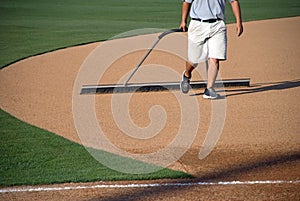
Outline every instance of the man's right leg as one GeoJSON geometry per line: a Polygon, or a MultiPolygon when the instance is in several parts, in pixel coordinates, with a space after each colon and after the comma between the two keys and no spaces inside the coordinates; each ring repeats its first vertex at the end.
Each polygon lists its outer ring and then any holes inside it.
{"type": "Polygon", "coordinates": [[[184,74],[186,77],[191,78],[192,74],[192,72],[195,68],[191,63],[187,61],[186,64],[186,68],[184,74]]]}
{"type": "Polygon", "coordinates": [[[188,93],[190,88],[190,80],[192,76],[192,71],[193,71],[195,67],[189,62],[186,62],[186,69],[183,74],[182,76],[182,80],[180,84],[181,91],[184,93],[188,93]]]}
{"type": "Polygon", "coordinates": [[[199,62],[204,62],[208,56],[207,41],[208,36],[209,38],[209,29],[208,29],[210,25],[207,23],[203,23],[199,21],[193,20],[192,19],[189,26],[188,35],[188,59],[187,59],[185,71],[182,76],[182,80],[180,85],[182,93],[188,93],[190,87],[189,83],[192,76],[192,72],[197,66],[199,62]]]}

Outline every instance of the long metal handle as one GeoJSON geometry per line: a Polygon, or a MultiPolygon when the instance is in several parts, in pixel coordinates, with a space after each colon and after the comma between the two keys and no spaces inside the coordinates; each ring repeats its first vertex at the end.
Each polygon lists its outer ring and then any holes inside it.
{"type": "Polygon", "coordinates": [[[181,32],[184,30],[180,29],[171,29],[173,30],[169,30],[159,35],[157,40],[153,45],[146,53],[141,60],[136,66],[128,77],[126,81],[124,82],[124,86],[126,86],[130,80],[142,64],[145,60],[162,38],[169,34],[176,32],[181,32]]]}

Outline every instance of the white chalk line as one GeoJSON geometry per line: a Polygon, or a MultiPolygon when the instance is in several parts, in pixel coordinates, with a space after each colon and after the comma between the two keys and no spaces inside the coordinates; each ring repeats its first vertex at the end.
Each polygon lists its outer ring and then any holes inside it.
{"type": "Polygon", "coordinates": [[[32,192],[53,191],[61,191],[74,190],[87,189],[120,188],[139,188],[162,187],[173,187],[196,186],[210,186],[225,185],[223,186],[230,185],[244,185],[267,184],[299,184],[300,180],[289,181],[281,180],[276,180],[274,181],[268,180],[266,181],[230,181],[208,182],[200,182],[178,183],[165,183],[133,184],[111,184],[93,185],[89,186],[89,185],[74,186],[56,187],[32,187],[14,188],[0,189],[0,193],[4,193],[25,192],[32,192]]]}

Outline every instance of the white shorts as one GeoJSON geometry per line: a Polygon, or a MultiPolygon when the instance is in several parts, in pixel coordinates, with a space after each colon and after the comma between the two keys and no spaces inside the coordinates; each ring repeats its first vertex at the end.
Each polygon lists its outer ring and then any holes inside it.
{"type": "Polygon", "coordinates": [[[226,26],[224,21],[222,20],[212,23],[202,22],[195,20],[191,20],[188,31],[188,58],[189,62],[193,64],[197,64],[205,61],[209,58],[213,58],[221,60],[226,60],[227,40],[226,26]]]}

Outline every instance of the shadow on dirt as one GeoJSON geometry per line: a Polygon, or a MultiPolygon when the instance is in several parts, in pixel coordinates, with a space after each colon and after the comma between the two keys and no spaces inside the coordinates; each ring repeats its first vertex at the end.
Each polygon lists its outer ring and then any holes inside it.
{"type": "MultiPolygon", "coordinates": [[[[238,175],[247,174],[253,171],[262,171],[268,168],[275,167],[286,164],[294,164],[300,162],[300,152],[298,152],[283,154],[283,155],[271,157],[250,162],[246,164],[236,166],[236,167],[227,168],[216,172],[211,172],[204,175],[200,177],[194,179],[184,180],[178,180],[168,181],[168,183],[192,183],[212,181],[216,182],[219,181],[224,181],[224,179],[228,179],[225,181],[233,181],[240,177],[238,175]]],[[[165,186],[145,188],[136,188],[129,191],[124,190],[123,193],[117,196],[110,196],[103,198],[94,198],[90,201],[95,201],[99,200],[104,201],[109,201],[132,200],[144,200],[157,198],[157,196],[165,196],[165,198],[172,196],[172,193],[183,191],[187,189],[190,190],[193,188],[197,187],[197,185],[191,186],[190,184],[185,186],[165,186]]],[[[201,189],[205,189],[211,186],[201,186],[201,189]]],[[[157,183],[154,180],[153,183],[157,183]]]]}
{"type": "Polygon", "coordinates": [[[300,87],[300,80],[294,80],[290,81],[277,82],[267,83],[258,83],[251,86],[250,88],[236,89],[231,90],[225,89],[225,92],[231,94],[227,94],[226,97],[234,96],[238,95],[242,95],[247,94],[256,93],[268,91],[279,90],[283,90],[293,88],[300,87]]]}
{"type": "MultiPolygon", "coordinates": [[[[247,94],[256,93],[274,90],[283,90],[293,88],[300,87],[300,81],[298,78],[297,80],[287,81],[277,82],[259,83],[253,84],[249,87],[247,88],[227,89],[225,87],[226,96],[220,96],[220,99],[223,99],[227,97],[241,95],[247,94]]],[[[198,96],[203,95],[202,91],[201,93],[192,94],[189,96],[198,96]]]]}

